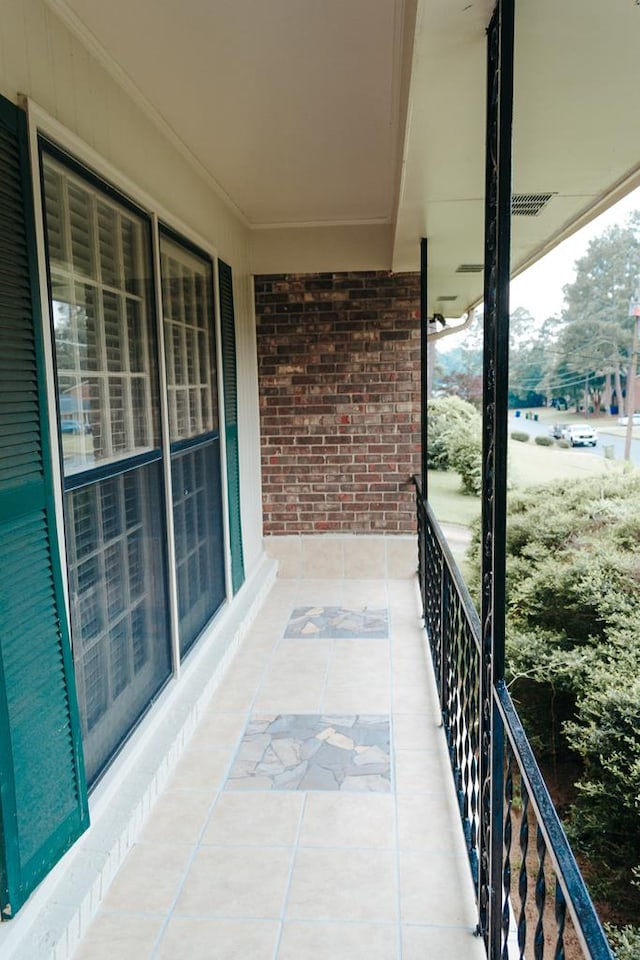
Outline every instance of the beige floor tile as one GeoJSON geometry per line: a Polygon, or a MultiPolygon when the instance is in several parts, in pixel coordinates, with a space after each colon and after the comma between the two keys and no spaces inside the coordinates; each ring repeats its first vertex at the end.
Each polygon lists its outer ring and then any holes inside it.
{"type": "Polygon", "coordinates": [[[131,850],[110,889],[103,903],[104,911],[112,911],[146,913],[167,913],[171,906],[184,876],[193,849],[189,846],[164,843],[138,843],[131,850]]]}
{"type": "Polygon", "coordinates": [[[207,711],[201,720],[188,745],[189,749],[196,750],[222,746],[235,746],[244,732],[247,722],[247,717],[245,713],[229,714],[225,715],[207,711]]]}
{"type": "Polygon", "coordinates": [[[284,925],[278,960],[350,960],[398,960],[398,938],[396,925],[368,924],[304,923],[288,922],[284,925]]]}
{"type": "MultiPolygon", "coordinates": [[[[245,639],[240,655],[244,657],[249,657],[260,663],[263,667],[267,664],[275,646],[285,629],[286,619],[282,617],[282,621],[275,627],[270,627],[259,633],[253,633],[245,639]]],[[[223,686],[225,682],[223,679],[223,686]]]]}
{"type": "Polygon", "coordinates": [[[411,609],[415,608],[419,610],[419,591],[417,573],[409,577],[392,577],[388,574],[387,587],[390,595],[393,599],[402,604],[405,608],[410,604],[412,605],[411,609]]]}
{"type": "Polygon", "coordinates": [[[427,858],[423,852],[400,852],[400,899],[402,920],[411,923],[466,927],[473,928],[476,921],[469,862],[465,857],[457,857],[442,853],[432,852],[427,858]]]}
{"type": "Polygon", "coordinates": [[[402,579],[415,579],[418,563],[418,548],[417,537],[394,537],[390,536],[385,538],[385,544],[387,559],[387,575],[391,580],[402,579]]]}
{"type": "Polygon", "coordinates": [[[212,748],[205,750],[187,749],[175,769],[168,783],[168,790],[202,790],[214,792],[220,787],[228,769],[233,751],[229,748],[212,748]]]}
{"type": "Polygon", "coordinates": [[[394,619],[405,624],[420,624],[423,618],[422,603],[419,594],[417,578],[411,579],[387,581],[387,592],[394,619]]]}
{"type": "Polygon", "coordinates": [[[286,688],[272,688],[258,695],[254,704],[254,713],[271,715],[303,713],[320,713],[322,706],[322,685],[317,684],[312,687],[301,686],[296,689],[290,686],[286,688]]]}
{"type": "Polygon", "coordinates": [[[268,660],[268,653],[266,650],[261,656],[249,658],[243,657],[239,658],[225,676],[223,683],[235,688],[246,688],[247,690],[255,692],[261,681],[265,671],[268,660]]]}
{"type": "Polygon", "coordinates": [[[328,683],[324,693],[322,704],[323,711],[329,713],[364,714],[388,714],[390,710],[390,692],[388,684],[384,685],[375,685],[364,682],[353,682],[349,683],[328,683]]]}
{"type": "Polygon", "coordinates": [[[299,576],[301,567],[301,538],[297,536],[266,536],[264,540],[264,547],[267,554],[278,561],[278,575],[279,579],[299,576]]]}
{"type": "Polygon", "coordinates": [[[276,674],[285,670],[291,663],[303,667],[312,664],[316,670],[326,668],[332,653],[332,645],[333,641],[330,639],[282,638],[270,659],[268,674],[276,674]]]}
{"type": "Polygon", "coordinates": [[[168,790],[163,792],[154,806],[146,826],[140,838],[142,842],[162,842],[195,844],[204,825],[216,794],[205,791],[168,790]]]}
{"type": "Polygon", "coordinates": [[[247,685],[248,686],[235,687],[223,680],[221,687],[217,690],[212,699],[209,708],[210,712],[225,713],[236,713],[250,710],[249,709],[255,693],[255,687],[247,685]]]}
{"type": "Polygon", "coordinates": [[[303,537],[299,570],[298,575],[304,578],[323,579],[341,579],[344,575],[344,563],[343,540],[324,536],[303,537]]]}
{"type": "Polygon", "coordinates": [[[363,682],[377,684],[388,684],[390,676],[390,659],[388,642],[383,640],[335,640],[333,655],[329,664],[328,677],[328,683],[340,683],[363,682]]]}
{"type": "Polygon", "coordinates": [[[461,855],[464,849],[463,832],[452,790],[434,794],[411,796],[399,795],[397,799],[398,830],[399,849],[411,851],[434,851],[445,852],[456,855],[461,855]]]}
{"type": "Polygon", "coordinates": [[[304,793],[288,793],[279,792],[270,794],[221,794],[202,839],[203,844],[231,845],[236,844],[246,845],[257,844],[276,846],[294,844],[298,833],[304,800],[304,793]]]}
{"type": "Polygon", "coordinates": [[[303,690],[308,692],[312,696],[317,697],[321,695],[325,682],[325,671],[314,672],[307,668],[301,667],[298,672],[291,666],[283,677],[274,673],[267,677],[261,686],[253,708],[254,715],[260,709],[257,705],[260,699],[273,699],[281,696],[283,700],[282,710],[286,710],[286,703],[293,697],[300,694],[303,690]]]}
{"type": "Polygon", "coordinates": [[[295,607],[308,604],[315,605],[343,605],[343,581],[322,579],[308,579],[298,580],[295,596],[295,607]]]}
{"type": "Polygon", "coordinates": [[[99,913],[91,925],[80,946],[73,956],[74,960],[139,960],[146,960],[150,957],[164,921],[162,917],[146,917],[134,915],[99,913]]]}
{"type": "Polygon", "coordinates": [[[405,714],[432,714],[436,707],[435,698],[430,694],[429,689],[425,686],[415,686],[403,684],[394,684],[393,691],[393,706],[394,714],[398,713],[405,714]]]}
{"type": "Polygon", "coordinates": [[[486,960],[482,938],[475,936],[472,928],[467,929],[417,926],[404,926],[402,935],[403,951],[403,960],[425,960],[432,957],[438,960],[486,960]]]}
{"type": "MultiPolygon", "coordinates": [[[[208,919],[196,918],[175,918],[169,924],[158,955],[159,960],[272,960],[280,925],[278,921],[208,919]]],[[[114,953],[108,960],[121,960],[114,953]]]]}
{"type": "Polygon", "coordinates": [[[334,920],[338,921],[391,922],[397,918],[394,857],[391,852],[378,850],[330,850],[302,848],[297,851],[286,911],[286,920],[334,920]]]}
{"type": "Polygon", "coordinates": [[[310,793],[307,799],[299,842],[300,846],[392,848],[394,843],[394,797],[376,794],[362,795],[310,793]]]}
{"type": "Polygon", "coordinates": [[[383,579],[386,575],[386,559],[383,537],[362,536],[344,541],[344,549],[345,579],[383,579]]]}
{"type": "Polygon", "coordinates": [[[365,605],[373,608],[388,607],[387,581],[383,579],[373,579],[369,577],[363,579],[344,579],[344,606],[349,607],[360,607],[365,605]]]}
{"type": "Polygon", "coordinates": [[[390,633],[394,642],[394,654],[398,659],[408,656],[421,656],[427,657],[427,645],[421,620],[402,616],[392,609],[390,613],[390,633]]]}
{"type": "Polygon", "coordinates": [[[442,731],[438,725],[440,717],[436,714],[429,715],[407,714],[394,714],[392,724],[393,742],[396,749],[435,749],[443,735],[442,731]]]}
{"type": "MultiPolygon", "coordinates": [[[[377,657],[369,660],[364,656],[359,658],[353,657],[334,660],[329,668],[327,680],[328,687],[335,686],[361,684],[369,684],[377,686],[389,686],[389,663],[384,657],[377,657]]],[[[355,645],[360,641],[352,641],[355,645]]]]}
{"type": "Polygon", "coordinates": [[[280,917],[289,874],[292,850],[283,848],[249,847],[201,847],[191,867],[176,906],[176,914],[180,916],[222,917],[233,918],[241,917],[263,919],[280,917]]]}
{"type": "Polygon", "coordinates": [[[447,755],[444,749],[424,750],[416,750],[398,749],[394,751],[395,763],[395,774],[396,790],[398,794],[438,794],[450,789],[453,781],[447,755]]]}
{"type": "Polygon", "coordinates": [[[393,683],[403,687],[419,687],[423,692],[425,696],[431,696],[432,690],[431,668],[427,664],[423,656],[419,655],[415,657],[408,657],[404,659],[395,661],[392,670],[393,683]]]}

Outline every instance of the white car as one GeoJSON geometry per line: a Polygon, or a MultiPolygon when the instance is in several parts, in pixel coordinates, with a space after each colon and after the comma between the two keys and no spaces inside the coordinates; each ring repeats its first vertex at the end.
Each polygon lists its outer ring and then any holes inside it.
{"type": "MultiPolygon", "coordinates": [[[[633,426],[640,425],[640,412],[633,413],[632,424],[633,426]]],[[[617,421],[619,425],[626,426],[628,423],[628,416],[620,416],[617,421]]]]}
{"type": "Polygon", "coordinates": [[[597,442],[597,432],[593,427],[585,423],[567,425],[563,431],[564,438],[569,441],[571,446],[588,445],[595,447],[597,442]]]}

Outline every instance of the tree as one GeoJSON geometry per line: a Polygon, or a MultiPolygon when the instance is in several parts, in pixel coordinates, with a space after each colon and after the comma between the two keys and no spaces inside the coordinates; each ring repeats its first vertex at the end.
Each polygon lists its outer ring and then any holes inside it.
{"type": "MultiPolygon", "coordinates": [[[[467,401],[479,404],[482,398],[483,342],[483,312],[476,309],[472,322],[464,331],[455,337],[456,346],[448,350],[438,349],[436,356],[436,364],[434,386],[436,390],[449,395],[458,396],[467,401]]],[[[442,345],[443,341],[438,341],[438,347],[442,345]]]]}
{"type": "Polygon", "coordinates": [[[557,346],[556,361],[547,381],[547,385],[564,391],[573,397],[577,406],[591,407],[597,411],[604,402],[617,407],[622,406],[623,382],[628,372],[632,337],[633,321],[629,316],[629,304],[640,275],[640,210],[629,216],[626,226],[613,226],[591,241],[585,255],[576,262],[576,279],[564,288],[565,304],[562,315],[562,327],[557,346]]]}

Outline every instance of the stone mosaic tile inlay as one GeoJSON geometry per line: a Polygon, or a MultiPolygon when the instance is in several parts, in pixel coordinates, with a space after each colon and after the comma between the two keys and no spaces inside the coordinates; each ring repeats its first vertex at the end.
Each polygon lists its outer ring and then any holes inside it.
{"type": "Polygon", "coordinates": [[[376,715],[355,715],[351,716],[293,714],[263,717],[251,717],[226,785],[229,789],[324,790],[390,792],[390,734],[388,717],[376,715]]]}
{"type": "Polygon", "coordinates": [[[334,606],[317,606],[296,607],[293,611],[284,634],[284,638],[339,639],[388,639],[388,612],[386,608],[370,608],[366,606],[356,609],[350,609],[334,606]]]}

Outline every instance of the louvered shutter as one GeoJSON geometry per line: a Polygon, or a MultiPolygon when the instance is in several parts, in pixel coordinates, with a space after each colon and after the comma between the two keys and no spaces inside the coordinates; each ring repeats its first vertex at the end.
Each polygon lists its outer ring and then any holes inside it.
{"type": "Polygon", "coordinates": [[[40,881],[88,825],[88,812],[69,639],[64,611],[61,574],[56,544],[54,504],[50,471],[41,322],[38,310],[35,252],[25,118],[22,112],[0,97],[0,903],[3,919],[13,915],[40,881]]]}
{"type": "Polygon", "coordinates": [[[235,594],[245,580],[242,540],[240,496],[237,401],[236,353],[235,324],[231,267],[222,261],[218,262],[221,323],[222,357],[225,422],[225,430],[229,511],[229,523],[232,570],[232,586],[235,594]]]}

